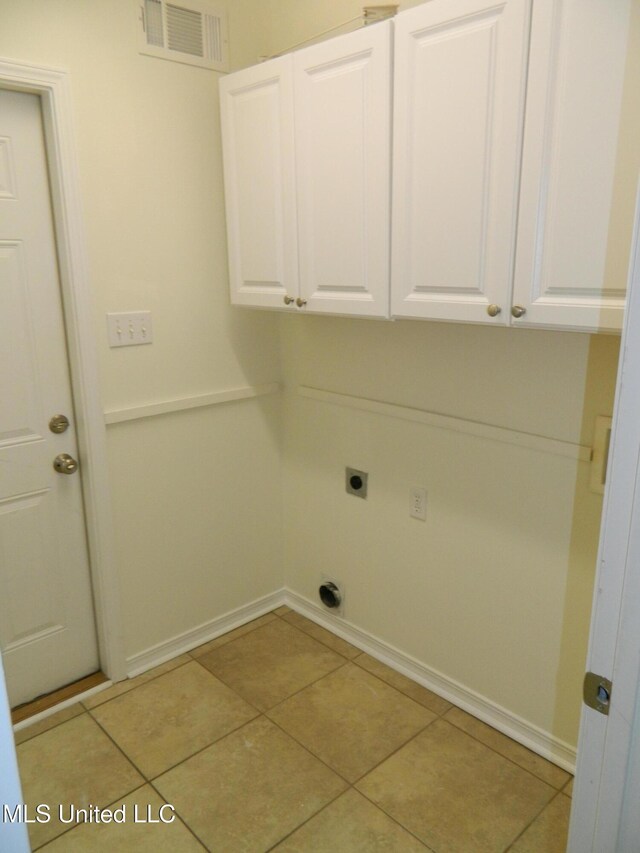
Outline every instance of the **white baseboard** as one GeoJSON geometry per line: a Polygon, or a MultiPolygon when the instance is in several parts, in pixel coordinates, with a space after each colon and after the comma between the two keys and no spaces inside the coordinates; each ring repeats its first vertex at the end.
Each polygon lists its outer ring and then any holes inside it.
{"type": "Polygon", "coordinates": [[[178,636],[150,648],[127,659],[127,671],[130,678],[148,670],[259,617],[284,604],[399,672],[415,681],[519,743],[571,773],[575,773],[576,749],[481,695],[355,626],[324,609],[288,588],[283,588],[214,619],[178,636]]]}
{"type": "Polygon", "coordinates": [[[301,614],[349,642],[397,671],[413,680],[536,753],[571,773],[575,773],[576,749],[569,744],[558,739],[481,695],[342,619],[287,588],[282,602],[301,614]]]}
{"type": "Polygon", "coordinates": [[[128,678],[132,678],[150,669],[174,658],[251,621],[273,610],[285,602],[285,590],[281,589],[213,619],[175,637],[156,645],[128,658],[126,662],[128,678]]]}

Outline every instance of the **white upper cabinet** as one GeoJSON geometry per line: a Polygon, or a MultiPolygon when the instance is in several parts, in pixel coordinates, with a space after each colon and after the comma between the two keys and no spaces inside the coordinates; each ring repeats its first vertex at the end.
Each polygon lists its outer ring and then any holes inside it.
{"type": "Polygon", "coordinates": [[[514,303],[526,309],[517,323],[589,330],[617,330],[621,329],[626,280],[610,280],[607,267],[613,192],[626,56],[630,2],[625,0],[535,0],[530,59],[514,290],[514,303]]]}
{"type": "Polygon", "coordinates": [[[259,307],[281,307],[287,294],[296,294],[298,286],[297,232],[293,118],[292,57],[287,56],[223,77],[220,81],[220,94],[231,301],[235,304],[259,307]]]}
{"type": "Polygon", "coordinates": [[[326,313],[387,317],[389,309],[391,90],[391,23],[373,25],[294,53],[294,105],[297,181],[300,294],[308,310],[326,313]]]}
{"type": "Polygon", "coordinates": [[[412,318],[593,331],[620,330],[625,298],[624,253],[629,241],[621,205],[627,187],[618,156],[621,121],[632,121],[632,97],[623,98],[631,0],[431,0],[379,23],[227,76],[220,84],[231,291],[234,304],[356,316],[412,318]]]}
{"type": "Polygon", "coordinates": [[[508,320],[508,300],[513,270],[529,30],[530,0],[434,0],[399,14],[395,20],[392,251],[392,316],[505,324],[508,320]]]}
{"type": "Polygon", "coordinates": [[[231,295],[233,304],[351,315],[389,317],[391,71],[391,22],[384,22],[227,76],[220,85],[231,295]]]}

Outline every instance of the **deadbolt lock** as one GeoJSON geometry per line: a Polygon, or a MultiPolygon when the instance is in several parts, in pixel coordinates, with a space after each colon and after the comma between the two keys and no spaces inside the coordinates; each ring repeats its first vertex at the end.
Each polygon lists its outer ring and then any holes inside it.
{"type": "Polygon", "coordinates": [[[73,457],[66,453],[62,453],[55,457],[53,465],[54,469],[59,473],[66,474],[73,474],[78,468],[78,462],[73,457]]]}
{"type": "Polygon", "coordinates": [[[49,427],[50,431],[57,434],[64,433],[68,428],[70,424],[68,418],[64,415],[54,415],[49,422],[49,427]]]}

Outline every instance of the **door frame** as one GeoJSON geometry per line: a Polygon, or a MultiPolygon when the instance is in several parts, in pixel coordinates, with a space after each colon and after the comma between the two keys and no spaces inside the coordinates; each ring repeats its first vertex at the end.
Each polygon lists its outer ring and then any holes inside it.
{"type": "Polygon", "coordinates": [[[640,338],[640,187],[639,183],[629,267],[627,302],[618,371],[607,479],[605,491],[586,669],[613,681],[608,717],[583,704],[578,747],[578,756],[568,849],[569,853],[607,853],[637,849],[640,816],[637,809],[637,797],[640,791],[640,338]]]}
{"type": "Polygon", "coordinates": [[[115,568],[106,443],[106,430],[99,386],[98,361],[94,337],[94,317],[90,298],[88,269],[72,118],[72,98],[68,72],[61,70],[0,59],[0,88],[40,96],[47,157],[61,292],[75,413],[91,577],[99,654],[102,671],[114,682],[127,677],[120,613],[120,599],[115,568]]]}

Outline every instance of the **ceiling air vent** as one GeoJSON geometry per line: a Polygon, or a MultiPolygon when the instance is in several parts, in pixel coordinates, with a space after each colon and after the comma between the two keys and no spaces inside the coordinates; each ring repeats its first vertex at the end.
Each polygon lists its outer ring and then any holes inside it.
{"type": "Polygon", "coordinates": [[[167,0],[135,0],[139,13],[140,43],[140,53],[152,56],[221,71],[228,70],[227,49],[227,29],[226,10],[208,3],[186,0],[178,5],[167,0]]]}

